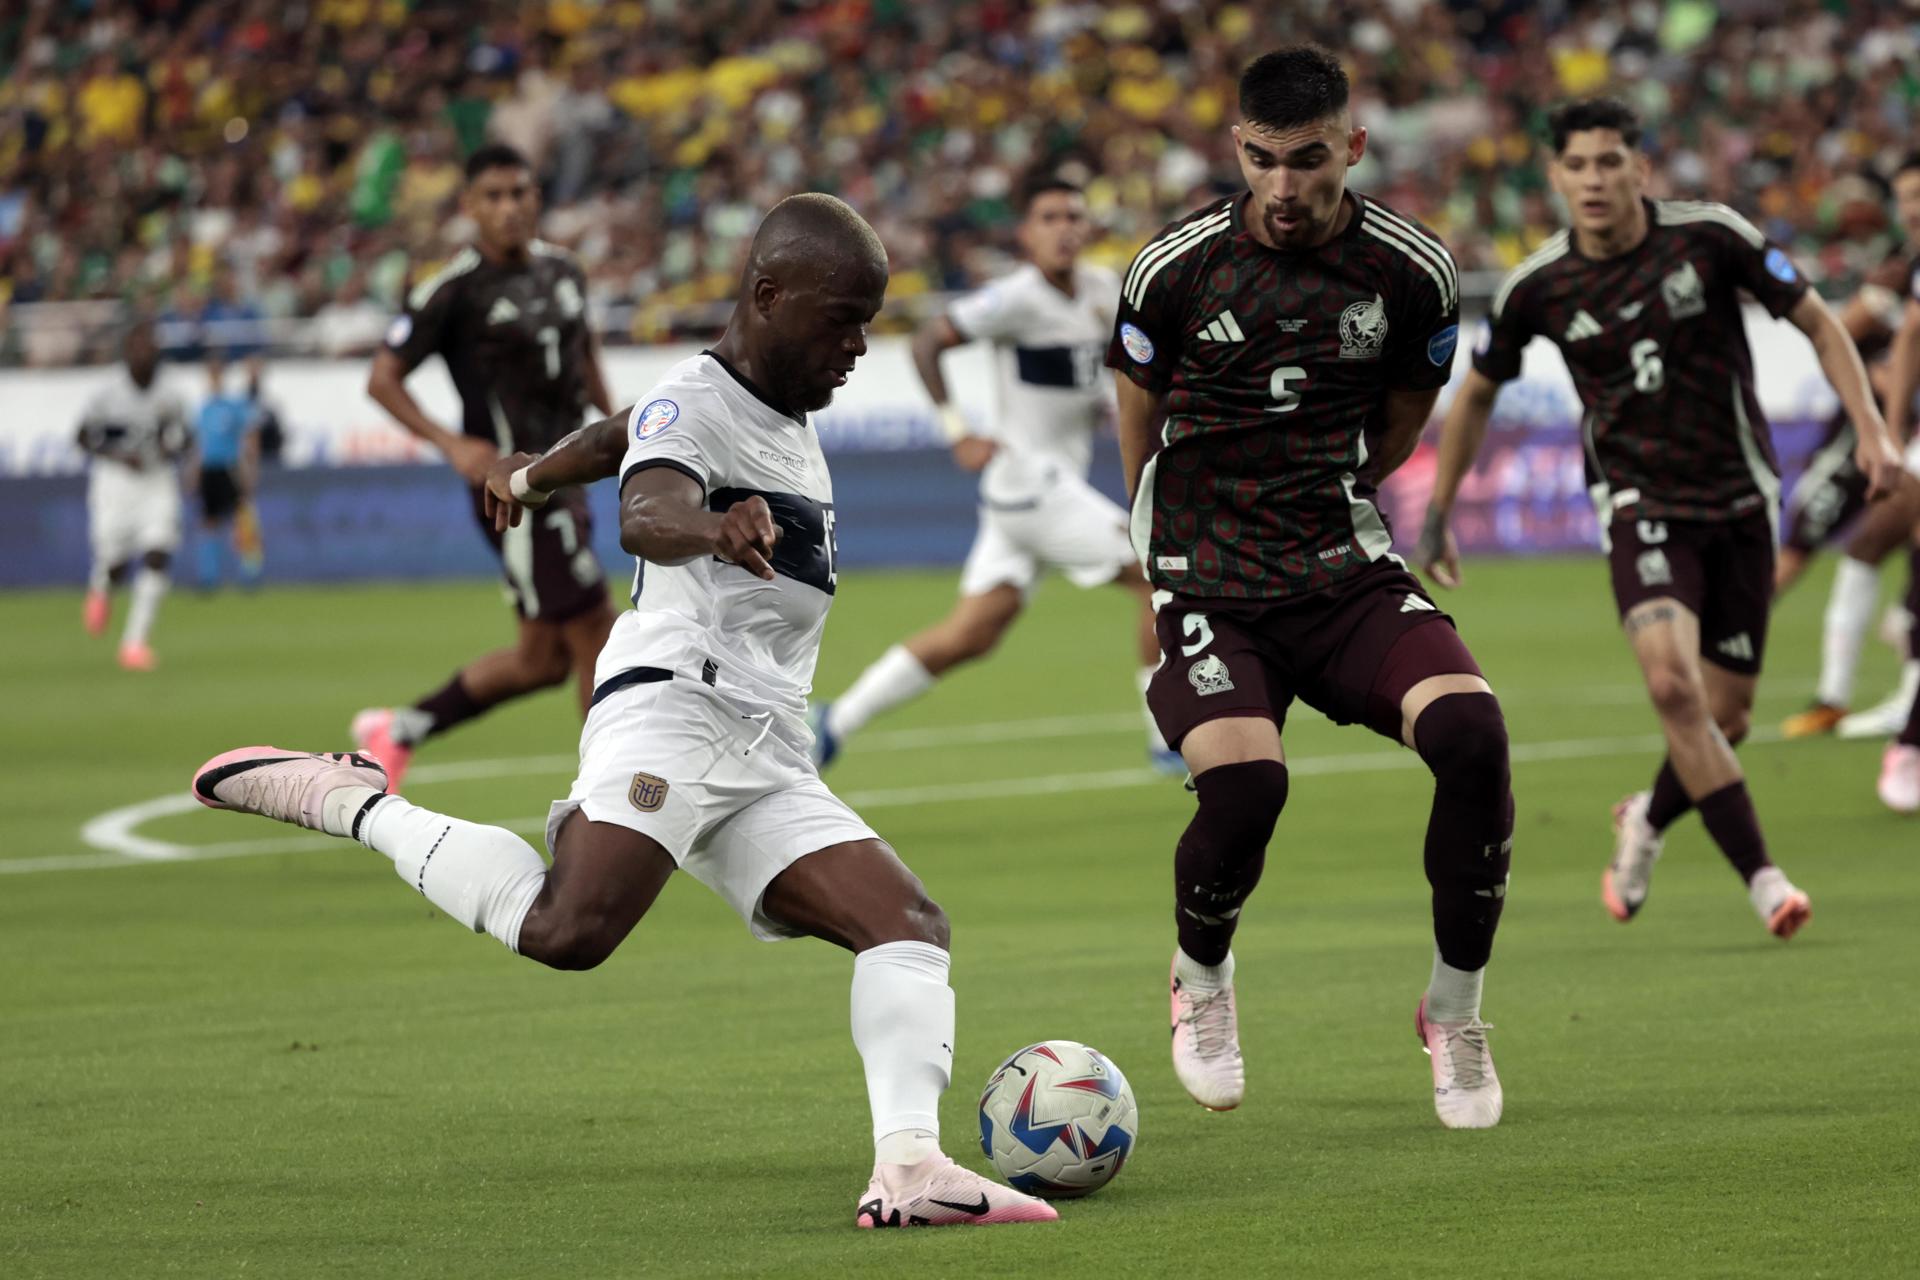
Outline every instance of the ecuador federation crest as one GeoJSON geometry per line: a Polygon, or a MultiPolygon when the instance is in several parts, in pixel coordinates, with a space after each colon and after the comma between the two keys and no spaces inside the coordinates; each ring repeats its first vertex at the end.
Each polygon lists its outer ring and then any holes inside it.
{"type": "Polygon", "coordinates": [[[668,795],[670,785],[666,780],[644,772],[638,772],[634,775],[629,794],[630,803],[641,813],[653,813],[659,811],[668,795]]]}

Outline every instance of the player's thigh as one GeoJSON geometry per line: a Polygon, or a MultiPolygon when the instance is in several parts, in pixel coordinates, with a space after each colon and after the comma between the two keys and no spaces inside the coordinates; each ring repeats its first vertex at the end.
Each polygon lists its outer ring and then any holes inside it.
{"type": "Polygon", "coordinates": [[[650,908],[676,867],[676,862],[658,840],[622,824],[592,821],[576,807],[562,819],[551,841],[553,861],[544,885],[522,929],[522,949],[578,953],[582,947],[602,956],[626,936],[650,908]]]}
{"type": "Polygon", "coordinates": [[[974,540],[962,568],[959,589],[961,598],[980,596],[1000,587],[1010,587],[1024,597],[1032,588],[1039,573],[1039,561],[1016,538],[1009,526],[1010,518],[1020,513],[1001,510],[982,504],[974,540]]]}
{"type": "Polygon", "coordinates": [[[1693,638],[1697,653],[1698,621],[1704,610],[1707,580],[1698,526],[1688,523],[1617,516],[1609,530],[1608,564],[1617,613],[1635,651],[1645,666],[1644,654],[1658,648],[1663,638],[1676,634],[1672,622],[1693,638]],[[1649,630],[1655,633],[1645,645],[1636,636],[1649,630]]]}
{"type": "Polygon", "coordinates": [[[1256,634],[1257,622],[1250,612],[1177,597],[1163,605],[1154,621],[1162,658],[1148,685],[1147,704],[1168,744],[1180,752],[1195,774],[1222,764],[1259,759],[1281,759],[1280,737],[1292,693],[1263,655],[1256,634]]]}
{"type": "Polygon", "coordinates": [[[1088,588],[1110,584],[1129,572],[1140,578],[1138,558],[1129,538],[1127,511],[1079,477],[1064,474],[1047,494],[1030,525],[1029,548],[1045,564],[1057,569],[1078,587],[1088,588]]]}
{"type": "Polygon", "coordinates": [[[1771,524],[1764,515],[1755,514],[1711,528],[1701,550],[1706,588],[1699,610],[1700,652],[1707,669],[1718,668],[1737,676],[1756,678],[1762,668],[1773,603],[1776,556],[1771,524]]]}

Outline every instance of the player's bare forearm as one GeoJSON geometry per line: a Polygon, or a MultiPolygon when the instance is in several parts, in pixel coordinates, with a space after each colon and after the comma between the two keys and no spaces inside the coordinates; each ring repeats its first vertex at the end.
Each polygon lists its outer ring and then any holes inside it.
{"type": "Polygon", "coordinates": [[[527,483],[534,488],[549,493],[561,488],[592,483],[617,474],[626,446],[626,423],[631,412],[630,408],[572,432],[533,461],[528,468],[527,483]]]}
{"type": "Polygon", "coordinates": [[[945,406],[950,397],[939,360],[943,352],[964,343],[964,338],[944,314],[928,320],[916,331],[911,344],[912,358],[916,371],[935,406],[945,406]]]}
{"type": "Polygon", "coordinates": [[[384,349],[375,356],[367,386],[367,394],[390,415],[396,423],[410,434],[449,454],[457,436],[426,414],[405,386],[405,374],[398,357],[384,349]]]}
{"type": "Polygon", "coordinates": [[[635,472],[622,487],[620,521],[622,549],[656,565],[681,565],[702,557],[717,556],[769,581],[775,576],[770,561],[780,532],[764,499],[756,495],[737,503],[721,514],[706,510],[701,485],[675,468],[658,466],[635,472]]]}
{"type": "Polygon", "coordinates": [[[1166,396],[1143,388],[1124,372],[1115,371],[1117,401],[1116,427],[1125,487],[1130,502],[1135,498],[1154,439],[1164,423],[1166,415],[1166,396]]]}
{"type": "Polygon", "coordinates": [[[1906,304],[1902,323],[1895,336],[1888,363],[1888,384],[1886,390],[1886,419],[1891,440],[1902,444],[1912,436],[1911,404],[1916,388],[1920,386],[1920,301],[1910,300],[1906,304]]]}
{"type": "Polygon", "coordinates": [[[1791,321],[1809,337],[1826,378],[1833,387],[1857,433],[1856,458],[1870,482],[1870,497],[1890,492],[1897,479],[1899,457],[1875,400],[1863,362],[1853,341],[1837,317],[1811,289],[1790,314],[1791,321]]]}
{"type": "Polygon", "coordinates": [[[1386,393],[1383,406],[1384,429],[1378,451],[1366,469],[1371,480],[1378,484],[1407,461],[1416,449],[1431,415],[1438,392],[1438,388],[1418,390],[1391,390],[1386,393]]]}
{"type": "Polygon", "coordinates": [[[1477,371],[1470,371],[1443,422],[1437,452],[1435,480],[1428,512],[1438,512],[1442,518],[1450,512],[1465,476],[1471,469],[1484,442],[1499,384],[1477,371]]]}

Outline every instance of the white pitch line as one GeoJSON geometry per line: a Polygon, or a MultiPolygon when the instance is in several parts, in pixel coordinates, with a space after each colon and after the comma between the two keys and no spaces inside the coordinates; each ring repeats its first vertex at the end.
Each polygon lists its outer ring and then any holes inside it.
{"type": "MultiPolygon", "coordinates": [[[[84,826],[83,836],[99,853],[0,861],[0,874],[24,874],[48,871],[102,869],[162,862],[184,862],[316,850],[328,846],[332,837],[309,835],[186,846],[133,835],[135,825],[154,818],[192,811],[198,803],[187,794],[162,796],[101,815],[84,826]]],[[[1126,789],[1147,785],[1172,785],[1169,778],[1143,767],[855,791],[841,797],[858,809],[876,809],[939,802],[1019,798],[1126,789]]],[[[1643,734],[1513,744],[1509,758],[1515,765],[1650,753],[1665,747],[1662,734],[1643,734]]],[[[421,766],[411,776],[418,782],[435,782],[572,770],[575,764],[571,757],[539,756],[421,766]]],[[[1409,750],[1394,750],[1299,758],[1289,761],[1289,772],[1301,776],[1321,776],[1421,768],[1420,758],[1409,750]]],[[[494,823],[529,837],[545,832],[544,817],[514,818],[494,823]]],[[[1748,743],[1764,746],[1780,741],[1779,731],[1770,728],[1755,729],[1748,743]]]]}

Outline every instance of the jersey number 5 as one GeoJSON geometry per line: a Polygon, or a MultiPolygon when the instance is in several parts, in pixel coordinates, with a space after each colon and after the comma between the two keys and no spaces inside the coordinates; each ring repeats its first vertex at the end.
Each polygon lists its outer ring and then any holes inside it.
{"type": "Polygon", "coordinates": [[[1296,366],[1284,366],[1275,369],[1270,378],[1270,396],[1274,403],[1265,407],[1265,411],[1271,413],[1287,413],[1297,409],[1301,401],[1301,393],[1288,387],[1289,381],[1298,382],[1306,379],[1306,369],[1296,366]]]}

